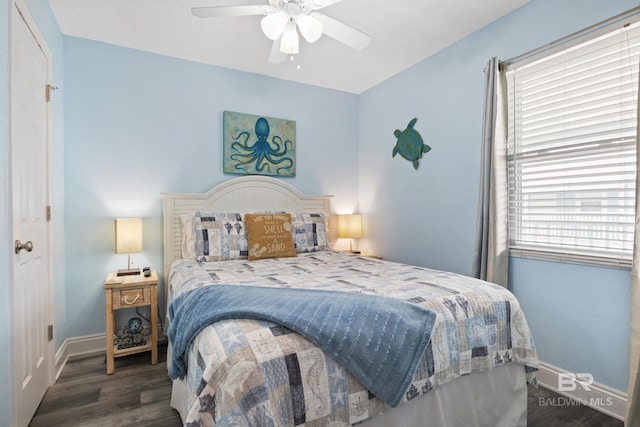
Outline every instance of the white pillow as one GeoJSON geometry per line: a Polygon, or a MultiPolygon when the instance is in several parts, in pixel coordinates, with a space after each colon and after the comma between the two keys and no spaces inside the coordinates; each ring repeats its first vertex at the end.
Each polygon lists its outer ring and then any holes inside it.
{"type": "Polygon", "coordinates": [[[182,214],[184,215],[180,215],[180,219],[182,232],[182,258],[193,258],[193,259],[197,258],[196,247],[196,240],[193,222],[194,220],[194,215],[182,214]]]}

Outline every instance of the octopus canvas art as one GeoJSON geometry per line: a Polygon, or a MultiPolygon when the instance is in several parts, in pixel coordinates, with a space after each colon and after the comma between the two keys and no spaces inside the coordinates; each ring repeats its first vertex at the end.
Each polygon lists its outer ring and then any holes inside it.
{"type": "Polygon", "coordinates": [[[295,156],[296,152],[296,121],[234,112],[226,111],[223,114],[223,164],[225,173],[270,175],[277,176],[295,176],[296,170],[295,156]]]}

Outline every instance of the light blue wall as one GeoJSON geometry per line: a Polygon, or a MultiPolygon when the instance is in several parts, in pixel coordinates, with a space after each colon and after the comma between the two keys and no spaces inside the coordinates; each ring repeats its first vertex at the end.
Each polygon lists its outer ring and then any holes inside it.
{"type": "Polygon", "coordinates": [[[630,271],[624,270],[570,266],[565,264],[516,258],[512,258],[510,264],[511,273],[510,278],[513,288],[526,314],[528,322],[533,331],[541,360],[577,373],[587,372],[594,374],[595,380],[625,392],[628,384],[628,347],[630,332],[630,271]]]}
{"type": "MultiPolygon", "coordinates": [[[[360,211],[367,215],[366,239],[362,239],[363,249],[378,253],[389,259],[468,274],[471,269],[478,189],[484,67],[490,57],[497,56],[503,59],[513,57],[637,6],[637,2],[629,0],[535,0],[525,6],[361,95],[359,99],[360,141],[359,159],[360,211]],[[433,150],[424,156],[417,171],[401,157],[391,158],[395,129],[403,129],[413,117],[419,118],[416,127],[433,150]]],[[[511,264],[511,284],[529,319],[542,361],[573,372],[592,372],[596,381],[625,392],[628,384],[629,303],[630,281],[628,271],[512,259],[511,264]]]]}
{"type": "Polygon", "coordinates": [[[0,427],[9,427],[12,421],[13,395],[12,388],[13,380],[11,375],[12,357],[12,350],[9,345],[10,335],[10,297],[9,288],[10,280],[11,256],[9,252],[11,245],[11,224],[10,220],[8,176],[9,166],[9,128],[8,124],[9,82],[8,70],[9,64],[10,8],[11,0],[0,0],[0,415],[0,427]]]}
{"type": "Polygon", "coordinates": [[[297,120],[297,177],[286,180],[307,194],[334,194],[334,207],[354,206],[358,196],[357,175],[357,99],[354,95],[176,59],[77,38],[65,37],[65,129],[66,271],[66,338],[105,332],[103,281],[108,272],[126,266],[127,256],[113,254],[113,217],[138,216],[143,217],[143,253],[131,255],[137,266],[148,265],[162,271],[162,253],[161,192],[203,192],[233,175],[223,175],[221,156],[222,112],[228,110],[297,120]]]}

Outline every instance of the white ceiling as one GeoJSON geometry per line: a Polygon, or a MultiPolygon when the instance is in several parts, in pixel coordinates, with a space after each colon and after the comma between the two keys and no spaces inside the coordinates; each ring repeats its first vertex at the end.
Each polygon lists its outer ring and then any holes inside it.
{"type": "Polygon", "coordinates": [[[371,36],[370,46],[358,52],[324,35],[315,44],[309,44],[300,37],[300,52],[294,60],[279,64],[271,64],[267,61],[272,42],[261,33],[259,16],[248,16],[201,19],[190,14],[191,7],[232,5],[268,4],[267,0],[48,0],[63,34],[253,73],[359,94],[453,43],[528,2],[526,0],[345,0],[322,9],[322,13],[345,23],[371,36]]]}

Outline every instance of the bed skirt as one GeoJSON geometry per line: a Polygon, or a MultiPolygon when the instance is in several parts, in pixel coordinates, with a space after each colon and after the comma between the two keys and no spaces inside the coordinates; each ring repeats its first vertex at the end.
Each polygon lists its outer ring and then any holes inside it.
{"type": "MultiPolygon", "coordinates": [[[[527,399],[528,393],[524,366],[517,364],[509,364],[495,367],[490,371],[473,373],[456,379],[432,390],[427,394],[376,417],[359,424],[358,427],[521,427],[527,426],[527,399]]],[[[182,419],[186,419],[189,409],[185,381],[174,380],[172,388],[171,406],[179,412],[182,419]]]]}

